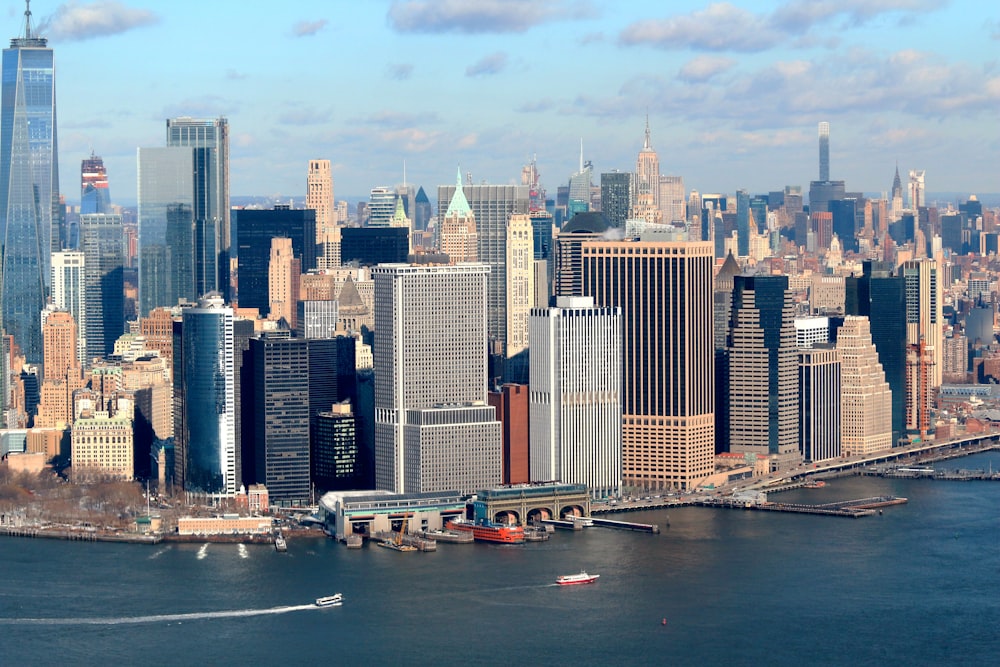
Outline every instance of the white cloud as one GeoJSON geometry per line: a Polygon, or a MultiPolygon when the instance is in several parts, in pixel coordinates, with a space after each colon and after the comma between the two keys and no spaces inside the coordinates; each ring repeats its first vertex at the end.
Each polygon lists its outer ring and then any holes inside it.
{"type": "Polygon", "coordinates": [[[498,52],[485,56],[475,63],[466,68],[466,76],[472,77],[494,75],[500,73],[507,66],[507,55],[502,52],[498,52]]]}
{"type": "Polygon", "coordinates": [[[701,55],[685,63],[678,72],[678,76],[681,80],[692,83],[708,81],[716,76],[729,70],[736,65],[736,61],[730,58],[715,56],[701,55]]]}
{"type": "Polygon", "coordinates": [[[129,8],[114,0],[100,0],[90,4],[83,4],[73,1],[59,6],[52,15],[45,18],[39,23],[36,32],[57,41],[76,41],[115,35],[136,28],[151,25],[159,22],[159,17],[149,10],[129,8]]]}
{"type": "Polygon", "coordinates": [[[550,21],[582,18],[593,15],[593,11],[589,3],[576,0],[407,0],[393,2],[388,11],[388,24],[398,32],[419,33],[510,33],[523,32],[537,25],[550,21]]]}
{"type": "Polygon", "coordinates": [[[292,29],[293,36],[300,37],[313,36],[323,29],[329,22],[325,19],[320,19],[313,21],[300,21],[295,24],[292,29]]]}

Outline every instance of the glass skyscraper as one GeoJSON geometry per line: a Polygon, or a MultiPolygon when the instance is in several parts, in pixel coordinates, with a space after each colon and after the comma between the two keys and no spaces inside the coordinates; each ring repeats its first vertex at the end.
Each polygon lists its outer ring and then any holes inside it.
{"type": "Polygon", "coordinates": [[[26,11],[23,36],[11,39],[10,48],[3,50],[0,96],[0,235],[4,247],[2,271],[2,323],[7,333],[12,335],[29,363],[39,364],[43,361],[40,311],[45,307],[45,286],[48,279],[50,252],[61,250],[61,229],[53,229],[61,217],[55,214],[59,195],[54,66],[53,50],[47,47],[47,40],[33,35],[30,11],[26,11]]]}

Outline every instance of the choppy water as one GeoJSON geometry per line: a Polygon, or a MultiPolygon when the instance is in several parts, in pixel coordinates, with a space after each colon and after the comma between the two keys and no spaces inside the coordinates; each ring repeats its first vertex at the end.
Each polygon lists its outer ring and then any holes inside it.
{"type": "MultiPolygon", "coordinates": [[[[993,665],[1000,647],[1000,483],[843,478],[821,489],[781,493],[781,500],[815,502],[888,494],[908,496],[909,504],[888,508],[882,516],[852,519],[695,508],[628,514],[630,520],[671,525],[658,536],[591,528],[578,533],[558,532],[547,542],[520,547],[440,544],[436,553],[401,553],[372,547],[357,552],[325,539],[290,541],[287,555],[256,544],[124,545],[7,538],[0,540],[0,663],[9,665],[62,664],[302,664],[306,663],[664,665],[993,665]],[[602,575],[594,586],[556,587],[554,577],[583,569],[602,575]],[[338,591],[345,595],[344,606],[319,609],[311,601],[338,591]]],[[[940,467],[1000,468],[1000,453],[941,463],[940,467]]]]}

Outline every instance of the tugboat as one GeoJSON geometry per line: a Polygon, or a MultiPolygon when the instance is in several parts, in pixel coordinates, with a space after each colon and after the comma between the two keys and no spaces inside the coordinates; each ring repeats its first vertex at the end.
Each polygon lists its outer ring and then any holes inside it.
{"type": "Polygon", "coordinates": [[[559,576],[555,582],[559,585],[573,585],[594,583],[600,575],[590,575],[584,571],[582,571],[578,574],[559,576]]]}
{"type": "Polygon", "coordinates": [[[315,605],[318,607],[341,606],[343,597],[341,593],[337,593],[331,596],[322,597],[315,600],[315,605]]]}

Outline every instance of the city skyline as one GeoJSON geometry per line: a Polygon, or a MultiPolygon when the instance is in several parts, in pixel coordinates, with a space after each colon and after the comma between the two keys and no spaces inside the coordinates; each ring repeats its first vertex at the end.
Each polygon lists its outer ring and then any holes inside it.
{"type": "MultiPolygon", "coordinates": [[[[304,197],[309,159],[331,159],[336,197],[360,197],[376,186],[406,181],[429,188],[452,182],[456,163],[476,181],[510,185],[533,155],[550,196],[578,167],[580,139],[595,171],[631,170],[642,141],[646,113],[662,173],[683,175],[687,189],[706,191],[766,191],[786,184],[805,185],[817,176],[816,123],[830,122],[830,175],[857,191],[888,191],[894,167],[927,170],[929,192],[994,193],[1000,191],[996,167],[988,161],[1000,145],[988,111],[1000,98],[1000,67],[991,56],[1000,37],[1000,10],[963,1],[879,0],[865,2],[701,3],[624,3],[613,10],[585,2],[460,2],[298,3],[290,13],[241,12],[232,1],[198,5],[199,21],[184,21],[186,2],[165,10],[151,1],[54,4],[37,1],[31,6],[37,33],[48,38],[58,67],[60,166],[67,184],[92,151],[104,159],[117,204],[135,203],[136,147],[161,145],[164,122],[169,117],[228,118],[232,133],[232,194],[304,197]],[[97,64],[104,90],[124,101],[116,107],[94,103],[93,76],[97,64]]],[[[24,3],[8,2],[8,36],[22,31],[24,3]]],[[[64,188],[68,203],[78,201],[75,189],[64,188]]]]}

